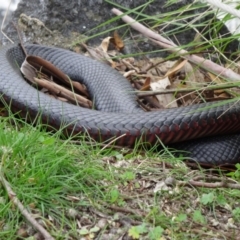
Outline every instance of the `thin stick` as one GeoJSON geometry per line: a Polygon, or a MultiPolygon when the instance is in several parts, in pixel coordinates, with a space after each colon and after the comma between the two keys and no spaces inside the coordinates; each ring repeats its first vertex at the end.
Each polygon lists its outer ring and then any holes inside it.
{"type": "Polygon", "coordinates": [[[104,146],[99,152],[99,153],[102,152],[102,151],[110,146],[119,139],[127,135],[125,134],[127,133],[120,135],[119,137],[115,138],[104,146]]]}
{"type": "Polygon", "coordinates": [[[214,6],[220,9],[221,9],[221,11],[228,13],[238,18],[240,18],[240,11],[234,8],[229,5],[222,2],[218,0],[207,0],[205,1],[209,3],[209,4],[214,6]]]}
{"type": "Polygon", "coordinates": [[[16,30],[18,35],[19,41],[20,39],[20,45],[25,55],[26,58],[28,55],[23,43],[22,38],[20,34],[19,28],[13,21],[12,23],[16,30]]]}
{"type": "Polygon", "coordinates": [[[39,79],[34,77],[34,80],[37,85],[43,88],[45,88],[49,90],[51,92],[56,93],[56,94],[65,98],[66,98],[73,103],[75,103],[78,105],[88,108],[92,108],[92,102],[78,94],[76,94],[73,92],[53,82],[43,79],[39,79]],[[74,101],[76,100],[77,102],[74,101]]]}
{"type": "Polygon", "coordinates": [[[240,189],[240,184],[226,183],[228,182],[223,181],[215,183],[204,182],[191,180],[189,181],[180,181],[178,182],[178,186],[192,186],[196,187],[213,188],[227,188],[236,189],[240,189]]]}
{"type": "Polygon", "coordinates": [[[1,26],[1,32],[13,45],[14,42],[4,33],[3,28],[7,15],[9,11],[10,6],[12,2],[12,0],[10,0],[9,4],[3,19],[1,26]]]}
{"type": "MultiPolygon", "coordinates": [[[[19,200],[17,197],[15,191],[14,193],[8,181],[5,179],[4,174],[2,169],[3,161],[0,165],[0,180],[2,183],[2,184],[6,190],[8,195],[10,199],[19,210],[21,213],[34,228],[41,233],[42,236],[47,240],[54,240],[54,238],[49,234],[47,230],[40,225],[31,215],[19,200]]],[[[4,159],[1,160],[4,161],[4,159]]]]}
{"type": "Polygon", "coordinates": [[[178,93],[185,93],[198,91],[202,91],[217,90],[231,88],[235,87],[239,87],[239,83],[237,84],[230,84],[232,85],[227,84],[212,86],[208,86],[201,88],[190,88],[184,89],[186,88],[172,89],[168,89],[156,91],[145,91],[147,92],[141,91],[137,91],[136,93],[138,97],[152,96],[161,94],[178,93]]]}

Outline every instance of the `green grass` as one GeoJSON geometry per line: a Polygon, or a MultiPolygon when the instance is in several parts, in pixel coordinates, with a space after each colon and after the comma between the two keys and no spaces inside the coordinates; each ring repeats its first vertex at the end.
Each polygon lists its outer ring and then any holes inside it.
{"type": "MultiPolygon", "coordinates": [[[[85,196],[86,200],[90,201],[91,198],[103,197],[103,188],[97,183],[103,179],[107,181],[111,182],[111,176],[106,175],[103,167],[97,156],[97,149],[93,149],[82,144],[78,145],[71,144],[68,140],[63,141],[59,138],[58,133],[51,135],[40,130],[40,127],[35,128],[25,124],[20,131],[10,126],[6,119],[1,119],[0,128],[0,143],[1,161],[2,169],[6,178],[10,183],[14,191],[24,204],[24,205],[33,204],[39,209],[45,213],[49,213],[50,209],[57,216],[61,218],[64,210],[69,207],[69,203],[66,199],[68,195],[74,194],[77,197],[85,196]]],[[[5,205],[8,201],[5,189],[1,188],[1,196],[4,196],[4,201],[0,206],[2,219],[8,219],[8,225],[10,225],[10,229],[15,229],[15,222],[19,217],[16,210],[11,211],[11,204],[5,205]]],[[[0,233],[3,238],[8,231],[0,233]]],[[[86,201],[82,200],[79,204],[84,205],[86,201]]]]}
{"type": "MultiPolygon", "coordinates": [[[[189,180],[199,175],[203,180],[209,173],[205,170],[190,171],[180,159],[173,158],[167,149],[158,153],[154,151],[139,155],[138,151],[129,152],[124,150],[105,149],[101,151],[101,146],[92,146],[79,136],[78,144],[70,139],[62,140],[60,131],[54,134],[47,133],[40,126],[34,127],[25,123],[20,120],[14,119],[15,125],[9,124],[11,118],[0,118],[0,140],[1,172],[10,184],[17,197],[21,202],[48,230],[57,239],[79,239],[84,236],[91,236],[95,230],[99,235],[109,234],[110,229],[115,228],[111,223],[120,224],[123,218],[130,222],[129,226],[120,225],[116,228],[124,229],[128,235],[139,239],[148,239],[157,240],[163,234],[173,239],[201,239],[206,236],[214,235],[209,225],[214,219],[221,223],[231,218],[235,225],[239,226],[240,207],[238,203],[239,190],[221,188],[217,189],[199,188],[174,185],[161,187],[154,193],[157,184],[162,183],[169,178],[173,178],[176,182],[189,180]],[[105,218],[109,220],[108,224],[103,228],[99,230],[97,222],[105,218]],[[88,224],[83,221],[81,227],[76,222],[85,217],[88,224]],[[222,210],[228,219],[222,219],[222,210]],[[172,168],[167,167],[163,164],[171,164],[172,168]],[[196,232],[193,238],[195,228],[200,232],[196,232]],[[120,207],[119,211],[113,207],[120,207]],[[100,215],[95,213],[100,211],[100,215]]],[[[3,186],[0,190],[0,239],[16,239],[19,229],[32,229],[18,210],[9,199],[3,186]]],[[[220,236],[224,233],[234,237],[235,229],[226,232],[220,231],[220,236]]],[[[234,176],[238,179],[238,174],[234,176]]]]}

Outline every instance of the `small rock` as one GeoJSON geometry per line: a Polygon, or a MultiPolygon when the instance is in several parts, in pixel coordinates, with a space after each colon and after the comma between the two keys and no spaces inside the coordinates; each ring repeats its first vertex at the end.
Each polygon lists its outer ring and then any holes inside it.
{"type": "Polygon", "coordinates": [[[165,184],[168,186],[176,186],[176,179],[172,177],[169,177],[165,179],[165,184]]]}
{"type": "Polygon", "coordinates": [[[17,234],[17,236],[21,238],[25,238],[29,236],[27,230],[23,228],[19,228],[21,229],[18,229],[17,234]]]}
{"type": "Polygon", "coordinates": [[[108,223],[107,219],[103,218],[101,219],[100,219],[96,225],[98,227],[101,229],[105,228],[108,224],[108,223]]]}
{"type": "Polygon", "coordinates": [[[67,215],[68,217],[73,219],[77,218],[78,214],[78,211],[72,208],[71,208],[69,209],[68,210],[67,215]]]}

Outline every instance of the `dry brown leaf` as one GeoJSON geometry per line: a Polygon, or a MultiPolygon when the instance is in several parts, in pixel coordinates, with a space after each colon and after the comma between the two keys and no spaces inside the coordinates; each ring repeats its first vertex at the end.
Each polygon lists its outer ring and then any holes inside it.
{"type": "Polygon", "coordinates": [[[175,63],[172,67],[172,68],[168,70],[164,77],[169,77],[170,79],[180,70],[181,70],[188,61],[189,60],[184,59],[184,60],[181,59],[176,62],[175,63]]]}
{"type": "Polygon", "coordinates": [[[56,94],[67,99],[74,104],[80,105],[80,106],[88,108],[92,108],[92,102],[87,99],[61,86],[53,82],[50,82],[44,79],[42,79],[34,78],[35,82],[39,85],[37,86],[43,87],[56,94]]]}
{"type": "Polygon", "coordinates": [[[204,77],[202,75],[198,76],[197,71],[197,69],[194,69],[191,63],[187,62],[186,62],[183,68],[184,74],[185,74],[185,78],[184,83],[186,87],[194,87],[196,86],[196,82],[204,82],[204,77]]]}
{"type": "Polygon", "coordinates": [[[113,36],[112,40],[111,38],[111,43],[113,43],[115,47],[118,51],[121,51],[124,47],[124,43],[122,39],[120,37],[117,31],[115,29],[113,36]]]}
{"type": "Polygon", "coordinates": [[[101,45],[95,48],[94,49],[89,47],[85,45],[85,47],[90,55],[95,59],[102,62],[106,63],[111,66],[111,67],[115,69],[117,67],[117,63],[113,61],[108,53],[108,49],[111,37],[108,37],[102,40],[101,45]]]}
{"type": "Polygon", "coordinates": [[[107,52],[109,47],[110,41],[112,38],[113,37],[107,37],[103,39],[101,43],[100,47],[106,54],[107,52]]]}
{"type": "MultiPolygon", "coordinates": [[[[183,79],[178,79],[178,78],[173,82],[171,87],[174,88],[178,89],[179,87],[188,89],[189,88],[200,87],[196,85],[198,84],[196,83],[205,83],[205,78],[204,76],[198,69],[194,68],[190,62],[185,62],[184,66],[182,68],[181,72],[184,72],[184,81],[181,80],[183,79]]],[[[182,93],[178,93],[177,97],[181,102],[181,106],[187,106],[193,104],[194,102],[198,102],[198,97],[199,95],[197,93],[193,92],[193,93],[189,94],[191,93],[184,94],[182,93]]]]}
{"type": "Polygon", "coordinates": [[[228,93],[221,91],[222,92],[218,92],[216,93],[217,90],[214,91],[215,95],[218,95],[214,97],[218,98],[222,98],[229,99],[229,94],[226,94],[228,93]]]}
{"type": "Polygon", "coordinates": [[[47,94],[60,100],[65,102],[68,101],[74,104],[85,107],[89,108],[93,107],[91,101],[80,95],[77,93],[80,93],[87,97],[88,93],[79,82],[75,82],[70,80],[64,73],[49,62],[39,57],[35,56],[27,56],[24,62],[21,67],[21,70],[25,77],[34,85],[38,86],[39,90],[44,90],[45,93],[47,88],[47,94]],[[57,85],[62,82],[65,86],[57,85]],[[53,79],[57,81],[57,83],[53,82],[53,79]],[[71,90],[66,89],[67,86],[71,90]]]}
{"type": "Polygon", "coordinates": [[[150,75],[150,73],[155,76],[162,76],[162,77],[172,68],[176,61],[165,61],[161,58],[157,58],[153,59],[154,58],[150,59],[150,63],[147,63],[149,62],[145,60],[142,64],[144,64],[143,67],[143,69],[145,69],[144,65],[147,66],[151,66],[149,65],[156,66],[151,68],[147,71],[150,75]]]}
{"type": "Polygon", "coordinates": [[[36,75],[37,69],[35,68],[30,64],[29,64],[27,60],[25,59],[23,63],[22,64],[20,69],[22,73],[26,78],[26,79],[32,83],[34,83],[34,77],[36,77],[36,75]]]}
{"type": "Polygon", "coordinates": [[[88,93],[81,83],[75,81],[71,81],[68,76],[64,74],[61,70],[56,67],[51,63],[39,57],[35,56],[27,56],[27,57],[21,69],[23,68],[23,71],[25,71],[24,75],[28,80],[32,82],[34,77],[38,77],[38,73],[41,75],[40,78],[42,77],[42,74],[47,75],[49,80],[52,77],[54,77],[56,81],[61,83],[71,88],[74,87],[76,92],[78,92],[83,95],[89,97],[88,93]],[[26,60],[27,62],[34,68],[28,67],[30,66],[25,63],[26,60]],[[35,76],[33,76],[34,72],[35,69],[35,76]]]}
{"type": "Polygon", "coordinates": [[[138,73],[139,72],[139,68],[138,68],[133,65],[134,61],[132,61],[132,58],[125,58],[127,59],[123,59],[119,61],[123,64],[121,65],[125,65],[127,69],[132,70],[136,70],[134,71],[138,73]]]}
{"type": "Polygon", "coordinates": [[[141,59],[137,61],[133,61],[135,67],[139,69],[139,72],[147,72],[152,74],[152,72],[153,71],[150,71],[155,68],[150,68],[152,67],[155,65],[155,60],[153,59],[149,59],[143,58],[145,59],[141,59]],[[152,69],[150,70],[148,69],[152,69]]]}
{"type": "Polygon", "coordinates": [[[149,90],[151,82],[151,78],[149,77],[148,76],[145,80],[144,85],[141,87],[140,91],[144,91],[149,90]]]}
{"type": "Polygon", "coordinates": [[[92,58],[99,61],[107,64],[113,67],[114,68],[115,68],[115,64],[113,62],[111,58],[108,54],[107,52],[103,51],[102,47],[101,46],[101,45],[95,48],[87,46],[86,44],[82,44],[85,48],[87,50],[87,54],[84,55],[87,56],[91,56],[91,58],[92,58]]]}
{"type": "Polygon", "coordinates": [[[220,79],[222,78],[219,78],[219,77],[215,75],[210,72],[208,72],[208,75],[212,82],[218,83],[222,83],[224,82],[220,79]]]}
{"type": "MultiPolygon", "coordinates": [[[[175,98],[173,94],[169,93],[170,94],[166,94],[158,95],[156,96],[160,104],[161,105],[167,108],[172,108],[177,107],[177,102],[172,100],[175,100],[175,98]]],[[[165,89],[169,86],[171,86],[171,83],[168,77],[164,77],[166,78],[161,79],[156,82],[151,83],[150,85],[152,90],[155,91],[163,90],[165,89]]]]}
{"type": "Polygon", "coordinates": [[[124,73],[123,76],[126,78],[136,73],[136,71],[135,70],[131,70],[129,71],[124,73]]]}

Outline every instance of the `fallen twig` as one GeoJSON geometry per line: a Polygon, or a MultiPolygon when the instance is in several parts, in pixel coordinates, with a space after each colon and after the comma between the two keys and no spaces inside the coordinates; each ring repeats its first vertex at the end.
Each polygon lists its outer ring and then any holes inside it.
{"type": "Polygon", "coordinates": [[[40,225],[31,215],[19,200],[16,195],[16,194],[12,189],[8,181],[5,179],[3,171],[3,166],[5,158],[5,154],[3,154],[2,159],[2,161],[0,165],[0,181],[7,192],[8,195],[10,199],[13,203],[19,210],[21,213],[36,230],[43,236],[45,240],[54,240],[54,239],[47,230],[40,225]]]}
{"type": "Polygon", "coordinates": [[[2,21],[1,28],[1,32],[4,36],[5,37],[13,44],[15,42],[9,38],[5,33],[3,30],[6,18],[7,18],[7,15],[9,11],[10,5],[11,7],[12,0],[10,0],[9,4],[7,8],[6,12],[2,21]]]}
{"type": "Polygon", "coordinates": [[[206,0],[206,2],[207,2],[211,5],[212,5],[217,8],[222,9],[220,10],[226,13],[228,13],[236,17],[236,18],[240,18],[240,11],[236,9],[230,5],[218,0],[206,0]]]}
{"type": "Polygon", "coordinates": [[[145,217],[146,215],[146,213],[143,213],[138,211],[134,209],[125,208],[124,206],[124,208],[116,206],[108,205],[110,206],[106,206],[107,208],[112,210],[124,213],[126,213],[140,216],[141,217],[145,217]]]}
{"type": "Polygon", "coordinates": [[[110,141],[109,143],[105,144],[105,146],[100,150],[98,154],[100,153],[105,149],[113,145],[114,143],[115,142],[119,139],[127,135],[125,134],[123,134],[119,136],[110,141]]]}
{"type": "Polygon", "coordinates": [[[176,93],[185,93],[198,91],[202,91],[217,90],[231,88],[235,87],[239,87],[239,83],[237,84],[232,84],[226,83],[228,84],[216,85],[211,85],[203,87],[187,88],[182,88],[176,89],[178,88],[172,89],[167,89],[156,91],[137,91],[136,93],[138,97],[151,96],[161,94],[176,93]]]}
{"type": "Polygon", "coordinates": [[[92,104],[91,101],[85,98],[78,94],[76,94],[73,92],[53,82],[43,79],[34,78],[34,80],[37,84],[39,86],[47,89],[52,92],[56,92],[58,95],[63,97],[67,99],[74,104],[77,104],[83,107],[90,108],[92,108],[92,104]]]}
{"type": "Polygon", "coordinates": [[[237,184],[229,183],[223,180],[223,181],[215,183],[206,182],[190,180],[191,181],[178,181],[177,185],[178,184],[180,186],[189,186],[210,188],[227,188],[236,189],[240,189],[240,184],[237,184]]]}

